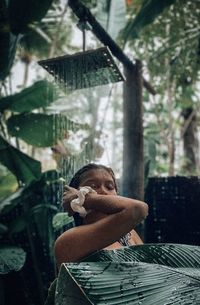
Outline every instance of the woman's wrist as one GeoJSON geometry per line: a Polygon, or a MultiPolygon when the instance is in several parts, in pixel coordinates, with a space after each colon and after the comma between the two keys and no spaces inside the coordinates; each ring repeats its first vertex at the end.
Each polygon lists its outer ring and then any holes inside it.
{"type": "Polygon", "coordinates": [[[80,213],[78,214],[82,217],[85,217],[90,211],[91,210],[86,210],[84,206],[85,200],[86,195],[90,193],[96,194],[96,190],[95,192],[91,187],[87,186],[82,186],[84,187],[80,187],[77,194],[78,196],[77,198],[73,199],[70,203],[71,209],[75,212],[80,213]]]}

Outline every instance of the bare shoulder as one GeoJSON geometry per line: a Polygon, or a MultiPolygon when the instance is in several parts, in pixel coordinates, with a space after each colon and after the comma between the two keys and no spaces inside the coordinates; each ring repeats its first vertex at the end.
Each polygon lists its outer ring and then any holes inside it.
{"type": "MultiPolygon", "coordinates": [[[[119,237],[124,235],[132,230],[131,242],[133,244],[142,244],[142,241],[138,235],[132,228],[143,219],[147,212],[141,213],[140,208],[138,211],[138,208],[141,204],[135,206],[135,203],[128,199],[129,204],[127,205],[120,203],[122,201],[123,203],[123,198],[121,198],[119,204],[118,209],[117,207],[114,214],[113,209],[109,210],[111,213],[100,219],[95,222],[89,224],[85,224],[81,226],[73,228],[65,232],[56,240],[55,245],[55,258],[59,267],[61,263],[68,262],[75,262],[79,261],[86,256],[94,252],[94,251],[102,249],[110,245],[119,240],[119,237]]],[[[112,207],[112,201],[118,196],[111,196],[113,197],[106,196],[107,204],[112,207]],[[112,199],[110,203],[110,198],[112,199]]],[[[104,200],[102,200],[100,206],[104,204],[104,200]]],[[[104,211],[98,210],[102,213],[104,211]]],[[[101,196],[97,197],[101,199],[101,196]]]]}
{"type": "Polygon", "coordinates": [[[75,262],[80,260],[84,257],[90,254],[95,251],[103,248],[116,240],[116,234],[120,234],[114,230],[110,230],[114,226],[111,221],[111,226],[106,225],[107,223],[107,217],[101,221],[97,221],[96,223],[88,224],[73,228],[68,230],[58,237],[55,243],[55,255],[58,266],[64,262],[75,262]],[[109,227],[110,234],[107,233],[107,228],[109,227]],[[103,222],[103,225],[100,223],[103,222]]]}
{"type": "Polygon", "coordinates": [[[93,239],[92,232],[93,231],[91,225],[85,225],[83,226],[75,227],[70,229],[66,231],[58,237],[55,243],[54,249],[55,253],[55,255],[58,266],[63,262],[73,262],[77,261],[83,257],[85,255],[87,255],[88,249],[92,252],[94,243],[93,239]]]}

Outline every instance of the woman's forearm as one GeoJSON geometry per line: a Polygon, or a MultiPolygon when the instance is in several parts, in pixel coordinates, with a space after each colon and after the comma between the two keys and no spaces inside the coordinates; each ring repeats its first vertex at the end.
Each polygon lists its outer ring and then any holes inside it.
{"type": "Polygon", "coordinates": [[[126,209],[132,210],[133,213],[136,212],[139,214],[140,218],[145,219],[148,213],[148,207],[146,203],[133,199],[115,195],[105,195],[95,194],[89,193],[91,194],[86,195],[84,206],[86,209],[91,210],[96,210],[103,213],[108,214],[114,214],[126,209]]]}
{"type": "MultiPolygon", "coordinates": [[[[75,227],[63,233],[57,240],[55,244],[55,254],[57,261],[59,267],[62,262],[75,262],[95,251],[106,247],[117,241],[124,235],[129,232],[147,216],[148,211],[148,207],[145,203],[131,199],[118,196],[118,200],[109,195],[99,195],[95,197],[94,195],[88,195],[86,199],[85,206],[88,210],[92,207],[101,212],[109,214],[107,216],[95,221],[89,222],[88,220],[86,225],[75,227]]],[[[86,217],[91,216],[90,212],[86,217]]]]}

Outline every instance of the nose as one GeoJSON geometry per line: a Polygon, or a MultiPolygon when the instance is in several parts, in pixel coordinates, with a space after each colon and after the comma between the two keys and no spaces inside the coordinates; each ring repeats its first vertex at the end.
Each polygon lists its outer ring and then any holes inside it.
{"type": "Polygon", "coordinates": [[[97,193],[103,195],[108,195],[109,191],[108,193],[107,187],[106,189],[103,185],[99,187],[97,193]]]}

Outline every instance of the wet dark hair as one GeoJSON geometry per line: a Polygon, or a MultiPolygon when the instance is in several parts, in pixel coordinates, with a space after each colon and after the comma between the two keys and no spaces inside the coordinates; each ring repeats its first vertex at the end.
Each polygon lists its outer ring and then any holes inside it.
{"type": "MultiPolygon", "coordinates": [[[[78,189],[81,182],[82,175],[85,173],[90,171],[91,170],[104,170],[108,172],[111,176],[113,180],[115,189],[116,189],[117,192],[117,185],[115,175],[112,169],[111,168],[101,164],[91,163],[89,163],[78,170],[74,175],[69,184],[69,186],[74,188],[78,189]]],[[[83,221],[83,220],[79,215],[78,213],[75,213],[73,217],[74,217],[75,225],[78,226],[82,225],[83,221]]]]}

